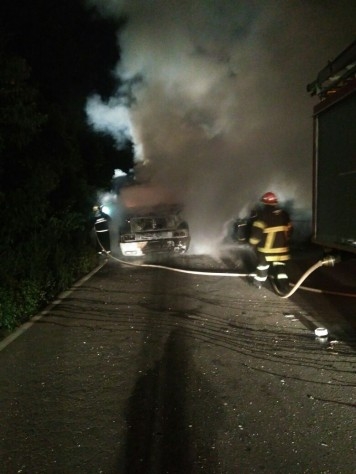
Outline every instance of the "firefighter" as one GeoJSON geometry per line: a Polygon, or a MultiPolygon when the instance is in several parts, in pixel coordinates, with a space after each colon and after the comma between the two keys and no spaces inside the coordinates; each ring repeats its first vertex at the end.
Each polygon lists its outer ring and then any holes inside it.
{"type": "Polygon", "coordinates": [[[111,247],[109,225],[111,219],[109,215],[103,212],[102,206],[93,206],[94,220],[94,228],[96,237],[96,241],[97,249],[99,254],[107,253],[111,253],[111,247]]]}
{"type": "Polygon", "coordinates": [[[269,274],[274,280],[277,288],[280,292],[287,293],[289,286],[288,276],[286,272],[286,261],[290,260],[289,243],[292,227],[289,214],[278,206],[278,200],[276,196],[273,192],[266,192],[261,199],[262,206],[257,209],[252,225],[249,243],[255,248],[258,260],[256,271],[253,281],[254,286],[261,289],[269,274]]]}

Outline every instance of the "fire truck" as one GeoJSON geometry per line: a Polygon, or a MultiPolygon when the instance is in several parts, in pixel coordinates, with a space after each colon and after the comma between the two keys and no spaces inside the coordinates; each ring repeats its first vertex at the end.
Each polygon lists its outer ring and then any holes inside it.
{"type": "Polygon", "coordinates": [[[324,68],[319,71],[315,80],[307,85],[307,92],[312,96],[317,96],[319,100],[313,111],[313,206],[312,241],[316,244],[321,246],[327,251],[335,251],[342,256],[350,256],[355,257],[356,249],[356,39],[334,59],[328,62],[324,68]]]}

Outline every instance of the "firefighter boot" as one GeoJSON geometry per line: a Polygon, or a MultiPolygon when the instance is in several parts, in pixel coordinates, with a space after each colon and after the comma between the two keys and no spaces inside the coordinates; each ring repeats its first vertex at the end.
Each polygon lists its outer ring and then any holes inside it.
{"type": "Polygon", "coordinates": [[[286,265],[283,263],[279,262],[275,262],[272,268],[273,271],[271,275],[273,282],[279,293],[284,295],[288,293],[289,291],[289,280],[288,276],[286,272],[286,265]]]}

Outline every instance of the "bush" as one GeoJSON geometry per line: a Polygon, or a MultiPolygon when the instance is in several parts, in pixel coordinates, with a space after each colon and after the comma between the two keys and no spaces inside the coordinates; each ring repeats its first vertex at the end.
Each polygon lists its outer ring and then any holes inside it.
{"type": "Polygon", "coordinates": [[[0,292],[0,330],[10,331],[29,319],[39,311],[60,292],[69,288],[74,282],[94,268],[97,263],[96,253],[89,240],[88,234],[85,229],[79,232],[77,229],[71,232],[67,229],[67,233],[62,232],[60,228],[60,221],[56,219],[56,232],[53,232],[53,226],[51,225],[45,227],[42,233],[36,233],[28,237],[26,241],[11,249],[2,257],[3,263],[0,272],[0,276],[3,283],[0,292]]]}

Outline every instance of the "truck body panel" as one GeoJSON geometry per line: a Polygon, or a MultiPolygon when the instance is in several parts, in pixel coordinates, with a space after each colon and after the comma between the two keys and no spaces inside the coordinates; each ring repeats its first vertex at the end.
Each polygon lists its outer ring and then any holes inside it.
{"type": "Polygon", "coordinates": [[[308,90],[318,94],[321,100],[314,108],[314,124],[313,220],[313,242],[327,248],[356,253],[356,219],[354,218],[356,206],[356,81],[355,77],[356,65],[356,42],[345,50],[347,61],[340,54],[329,66],[329,76],[325,67],[318,75],[318,79],[322,78],[322,82],[315,81],[308,86],[308,90]],[[343,67],[342,71],[337,70],[335,64],[343,67]]]}

